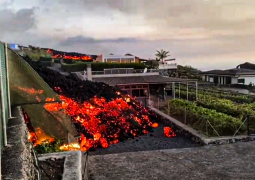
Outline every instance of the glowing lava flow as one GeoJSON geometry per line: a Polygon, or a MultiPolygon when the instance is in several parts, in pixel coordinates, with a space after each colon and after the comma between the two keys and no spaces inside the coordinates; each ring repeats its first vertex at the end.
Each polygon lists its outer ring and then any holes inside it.
{"type": "MultiPolygon", "coordinates": [[[[64,102],[62,104],[56,103],[50,103],[43,106],[49,111],[58,111],[63,108],[67,114],[73,117],[74,121],[82,127],[78,129],[82,135],[81,140],[81,149],[86,150],[99,147],[107,148],[109,145],[118,143],[121,136],[127,136],[136,137],[136,136],[148,133],[148,129],[156,128],[158,127],[158,123],[151,121],[148,115],[150,114],[147,109],[141,106],[139,103],[128,96],[131,101],[130,103],[126,102],[125,97],[116,99],[108,102],[103,98],[99,98],[95,97],[90,100],[90,102],[79,103],[69,98],[60,95],[60,99],[64,102]]],[[[55,88],[55,90],[60,90],[60,88],[55,88]]],[[[49,102],[53,99],[48,99],[49,102]]]]}
{"type": "Polygon", "coordinates": [[[53,51],[52,51],[48,49],[47,52],[48,53],[52,55],[52,58],[58,59],[59,58],[74,60],[82,60],[86,61],[87,60],[92,60],[92,59],[91,57],[87,55],[88,56],[84,55],[72,56],[57,54],[54,54],[53,51]]]}
{"type": "MultiPolygon", "coordinates": [[[[72,119],[78,132],[82,135],[78,142],[80,143],[66,144],[60,147],[60,150],[79,150],[86,151],[100,147],[104,148],[108,148],[110,144],[115,144],[128,138],[131,138],[146,134],[151,130],[158,127],[156,116],[143,107],[138,101],[128,95],[123,96],[120,92],[116,92],[119,97],[109,102],[108,102],[103,98],[94,97],[87,102],[79,103],[70,98],[60,95],[59,96],[63,103],[49,103],[44,105],[44,108],[50,111],[57,111],[64,109],[66,114],[68,114],[72,119]]],[[[32,131],[29,138],[35,145],[42,143],[46,138],[52,140],[52,138],[45,137],[37,140],[35,134],[42,133],[41,129],[36,129],[34,134],[32,131]]],[[[170,127],[164,127],[164,133],[166,137],[172,137],[176,136],[170,127]]],[[[61,93],[61,89],[57,86],[54,91],[61,93]]],[[[54,101],[54,98],[47,98],[46,101],[54,101]]],[[[24,118],[28,120],[28,117],[24,118]]]]}

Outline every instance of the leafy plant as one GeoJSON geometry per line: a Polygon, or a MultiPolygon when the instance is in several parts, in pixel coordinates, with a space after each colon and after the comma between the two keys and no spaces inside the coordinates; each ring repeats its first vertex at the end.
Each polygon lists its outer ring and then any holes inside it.
{"type": "Polygon", "coordinates": [[[63,146],[63,142],[60,140],[56,140],[52,142],[51,142],[48,140],[45,141],[40,144],[35,146],[35,148],[34,148],[37,153],[42,154],[46,153],[61,152],[60,147],[62,144],[63,146]]]}
{"type": "MultiPolygon", "coordinates": [[[[215,110],[202,107],[198,105],[194,102],[190,102],[185,100],[179,99],[174,99],[169,101],[169,106],[171,110],[169,111],[171,115],[183,116],[184,110],[185,108],[186,115],[189,120],[189,125],[195,129],[204,133],[210,136],[216,136],[218,132],[219,135],[224,136],[228,136],[233,135],[236,131],[242,124],[242,119],[240,118],[233,117],[215,110]],[[211,124],[217,132],[215,132],[208,124],[208,128],[206,132],[206,123],[211,124]]],[[[244,127],[238,132],[243,133],[244,131],[244,127]]]]}

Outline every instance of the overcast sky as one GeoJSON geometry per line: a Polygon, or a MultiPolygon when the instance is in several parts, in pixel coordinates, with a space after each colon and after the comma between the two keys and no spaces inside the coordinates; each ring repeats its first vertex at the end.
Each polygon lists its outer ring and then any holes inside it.
{"type": "Polygon", "coordinates": [[[154,58],[156,50],[164,49],[170,52],[172,58],[176,58],[178,64],[186,65],[190,65],[204,70],[217,68],[219,69],[234,68],[239,64],[245,62],[250,62],[255,63],[255,0],[138,0],[0,0],[0,40],[5,42],[53,48],[58,50],[73,51],[91,54],[108,54],[112,53],[118,55],[129,53],[133,54],[142,58],[154,58]]]}

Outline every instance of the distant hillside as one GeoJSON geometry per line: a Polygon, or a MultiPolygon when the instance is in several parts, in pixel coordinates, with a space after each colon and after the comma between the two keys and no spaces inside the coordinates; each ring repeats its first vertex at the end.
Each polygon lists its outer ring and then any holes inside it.
{"type": "Polygon", "coordinates": [[[201,80],[201,76],[199,74],[201,71],[197,69],[190,66],[185,66],[179,65],[177,66],[177,70],[176,72],[172,72],[168,75],[171,77],[185,78],[192,79],[196,79],[201,80]]]}
{"type": "Polygon", "coordinates": [[[75,60],[82,60],[89,61],[97,58],[97,55],[92,55],[81,53],[73,52],[69,52],[61,51],[49,48],[45,48],[37,47],[29,45],[28,47],[19,45],[19,48],[22,49],[23,53],[28,56],[32,59],[36,61],[40,59],[40,57],[44,57],[56,59],[59,58],[75,60]]]}

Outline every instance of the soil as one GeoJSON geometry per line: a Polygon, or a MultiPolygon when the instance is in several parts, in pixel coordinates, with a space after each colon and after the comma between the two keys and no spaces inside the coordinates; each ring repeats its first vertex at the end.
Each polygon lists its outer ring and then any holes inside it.
{"type": "Polygon", "coordinates": [[[65,158],[59,159],[52,158],[44,161],[39,161],[39,163],[41,171],[41,179],[44,180],[62,180],[62,176],[64,168],[64,162],[65,158]]]}

